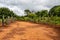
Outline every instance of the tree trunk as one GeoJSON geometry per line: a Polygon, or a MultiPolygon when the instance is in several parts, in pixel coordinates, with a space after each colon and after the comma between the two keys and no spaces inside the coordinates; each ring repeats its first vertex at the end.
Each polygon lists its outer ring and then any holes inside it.
{"type": "Polygon", "coordinates": [[[2,26],[4,26],[4,15],[2,15],[2,26]]]}

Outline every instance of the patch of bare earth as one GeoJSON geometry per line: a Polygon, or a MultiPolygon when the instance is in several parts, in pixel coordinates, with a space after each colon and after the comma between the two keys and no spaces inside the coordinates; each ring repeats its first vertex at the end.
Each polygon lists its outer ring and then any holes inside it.
{"type": "Polygon", "coordinates": [[[59,33],[60,35],[59,30],[55,29],[57,28],[52,28],[46,25],[38,24],[31,23],[27,22],[23,22],[21,21],[19,22],[18,20],[17,22],[10,24],[9,27],[5,28],[0,28],[0,40],[60,40],[60,36],[59,33]]]}

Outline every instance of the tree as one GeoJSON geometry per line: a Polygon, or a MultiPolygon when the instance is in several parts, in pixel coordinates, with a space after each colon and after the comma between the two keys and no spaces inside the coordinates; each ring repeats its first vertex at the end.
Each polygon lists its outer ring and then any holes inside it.
{"type": "Polygon", "coordinates": [[[46,10],[42,10],[37,12],[36,11],[36,15],[39,17],[40,15],[40,17],[45,16],[45,17],[48,16],[48,11],[46,10]]]}
{"type": "Polygon", "coordinates": [[[29,17],[33,19],[33,18],[37,16],[36,14],[31,13],[27,16],[29,17]]]}
{"type": "Polygon", "coordinates": [[[29,15],[27,14],[31,13],[31,11],[27,9],[25,11],[24,9],[25,14],[29,15]]]}
{"type": "Polygon", "coordinates": [[[13,17],[11,16],[14,15],[13,11],[12,11],[7,8],[4,7],[0,8],[0,16],[2,20],[2,26],[4,26],[4,20],[9,17],[13,17]]]}
{"type": "Polygon", "coordinates": [[[38,15],[39,20],[45,19],[46,18],[43,18],[48,16],[48,11],[46,10],[42,10],[37,12],[36,13],[37,17],[38,15]]]}
{"type": "Polygon", "coordinates": [[[60,5],[56,6],[54,6],[54,7],[50,9],[49,14],[49,16],[60,16],[60,5]]]}

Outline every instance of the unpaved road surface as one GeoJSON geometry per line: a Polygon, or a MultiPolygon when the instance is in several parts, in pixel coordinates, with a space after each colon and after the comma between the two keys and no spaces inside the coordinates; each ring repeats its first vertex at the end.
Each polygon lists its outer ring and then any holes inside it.
{"type": "Polygon", "coordinates": [[[31,23],[27,22],[23,22],[21,21],[19,22],[18,20],[17,22],[10,24],[9,27],[4,28],[0,28],[0,40],[60,40],[60,38],[58,37],[60,37],[58,32],[56,32],[57,30],[46,25],[38,24],[31,23]]]}

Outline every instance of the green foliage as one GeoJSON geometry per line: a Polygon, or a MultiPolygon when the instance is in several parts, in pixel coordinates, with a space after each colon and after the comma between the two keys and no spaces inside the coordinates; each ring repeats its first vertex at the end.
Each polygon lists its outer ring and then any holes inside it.
{"type": "Polygon", "coordinates": [[[15,20],[21,21],[19,20],[24,21],[28,21],[38,23],[44,23],[53,24],[57,24],[58,25],[59,24],[60,26],[60,6],[53,6],[55,7],[51,8],[49,12],[47,10],[43,10],[35,12],[33,12],[27,9],[25,10],[24,11],[26,15],[24,16],[18,16],[15,14],[13,14],[15,13],[7,8],[2,7],[4,8],[0,8],[0,19],[2,19],[2,23],[5,23],[3,22],[7,20],[5,19],[12,19],[12,21],[15,17],[17,19],[15,20]]]}
{"type": "Polygon", "coordinates": [[[25,10],[25,13],[28,15],[24,16],[22,17],[24,18],[20,17],[25,21],[31,21],[37,23],[42,23],[55,24],[60,24],[60,6],[53,6],[55,7],[51,8],[49,12],[47,10],[43,10],[35,12],[31,12],[30,10],[25,10]]]}
{"type": "Polygon", "coordinates": [[[12,18],[16,15],[12,12],[14,11],[12,11],[7,8],[4,7],[0,8],[0,19],[2,19],[2,25],[3,27],[6,19],[8,20],[8,18],[14,19],[12,18]]]}
{"type": "Polygon", "coordinates": [[[51,15],[55,16],[59,16],[60,18],[60,5],[58,6],[54,6],[54,7],[50,9],[49,13],[50,17],[51,15]]]}
{"type": "Polygon", "coordinates": [[[31,11],[27,9],[23,11],[26,13],[24,14],[28,14],[32,12],[31,11]]]}
{"type": "Polygon", "coordinates": [[[48,11],[47,10],[44,10],[36,12],[36,14],[39,18],[40,15],[40,17],[44,16],[44,17],[48,16],[48,11]]]}

